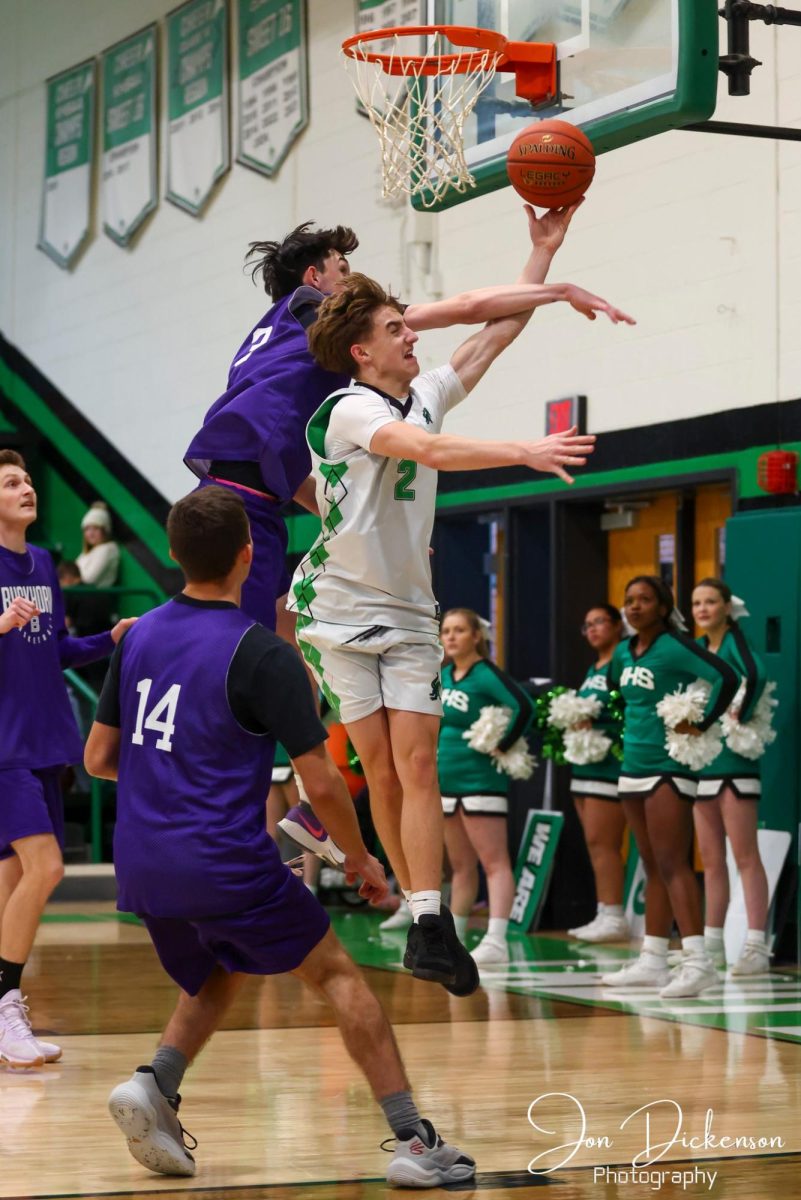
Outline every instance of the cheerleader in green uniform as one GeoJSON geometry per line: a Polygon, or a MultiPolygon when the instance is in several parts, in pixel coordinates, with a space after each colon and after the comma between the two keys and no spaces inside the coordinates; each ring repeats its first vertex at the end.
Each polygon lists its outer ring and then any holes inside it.
{"type": "MultiPolygon", "coordinates": [[[[570,936],[591,942],[605,942],[629,939],[630,932],[623,911],[623,867],[621,847],[626,824],[618,795],[619,759],[610,751],[601,762],[571,766],[571,791],[589,852],[595,883],[598,908],[596,917],[587,924],[567,931],[570,936]]],[[[604,602],[587,611],[582,631],[596,657],[578,691],[580,697],[597,699],[604,706],[592,726],[608,736],[614,736],[615,731],[608,711],[609,691],[608,675],[612,657],[623,633],[623,623],[619,609],[604,602]]]]}
{"type": "Polygon", "coordinates": [[[504,966],[509,960],[506,935],[515,888],[507,841],[507,824],[509,777],[497,770],[492,756],[472,749],[462,736],[479,717],[484,706],[503,707],[510,709],[508,729],[496,749],[504,752],[523,735],[533,721],[534,707],[527,695],[511,678],[488,660],[488,646],[479,616],[470,609],[448,610],[442,621],[441,638],[448,664],[442,671],[443,716],[438,748],[438,771],[445,821],[445,845],[453,872],[451,902],[457,933],[463,938],[478,889],[478,861],[485,871],[489,897],[489,922],[487,934],[471,954],[480,967],[504,966]]]}
{"type": "Polygon", "coordinates": [[[645,904],[645,935],[640,957],[622,969],[602,977],[602,983],[618,987],[659,986],[663,998],[693,996],[718,982],[718,975],[705,949],[700,888],[690,865],[693,832],[692,803],[697,789],[694,773],[668,757],[664,722],[655,708],[662,698],[701,679],[712,685],[702,719],[696,727],[685,721],[676,727],[676,733],[694,735],[706,730],[725,712],[737,691],[738,679],[731,667],[685,634],[669,588],[656,576],[637,576],[625,588],[625,615],[635,634],[617,647],[609,672],[609,684],[621,692],[625,705],[624,754],[619,787],[624,813],[635,838],[646,875],[645,904]],[[674,913],[682,939],[683,959],[671,979],[666,962],[674,913]]]}
{"type": "MultiPolygon", "coordinates": [[[[742,954],[732,969],[732,975],[759,975],[770,968],[765,932],[768,907],[768,884],[757,841],[757,809],[761,792],[760,761],[741,756],[724,745],[720,755],[700,773],[694,819],[704,871],[706,910],[705,938],[710,955],[722,965],[725,961],[723,926],[729,902],[729,879],[726,858],[726,840],[728,836],[741,879],[748,921],[748,933],[742,954]]],[[[734,617],[747,614],[726,583],[713,577],[701,580],[692,593],[694,623],[704,632],[699,643],[731,666],[746,686],[737,719],[747,723],[752,717],[767,684],[764,669],[734,617]]]]}

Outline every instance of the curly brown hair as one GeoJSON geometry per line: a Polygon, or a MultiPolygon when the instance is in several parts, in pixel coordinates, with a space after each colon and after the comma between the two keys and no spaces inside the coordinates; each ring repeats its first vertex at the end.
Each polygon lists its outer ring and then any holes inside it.
{"type": "Polygon", "coordinates": [[[318,310],[318,318],[309,330],[308,337],[311,353],[324,369],[340,374],[353,374],[354,364],[351,348],[371,332],[375,312],[382,307],[392,307],[402,314],[404,309],[399,300],[373,280],[360,273],[353,273],[345,281],[339,292],[326,298],[318,310]]]}

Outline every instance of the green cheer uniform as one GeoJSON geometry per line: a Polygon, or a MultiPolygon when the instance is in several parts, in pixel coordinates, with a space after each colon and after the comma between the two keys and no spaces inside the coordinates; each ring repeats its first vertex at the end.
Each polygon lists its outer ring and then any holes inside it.
{"type": "MultiPolygon", "coordinates": [[[[722,751],[710,764],[699,773],[697,798],[702,801],[717,798],[725,788],[730,788],[739,799],[759,799],[761,792],[760,760],[752,760],[731,751],[724,742],[722,751]]],[[[751,718],[765,688],[767,680],[764,666],[753,650],[736,622],[727,631],[716,654],[734,669],[740,681],[745,681],[745,692],[740,712],[740,720],[746,722],[751,718]]],[[[708,638],[702,637],[698,642],[708,650],[708,638]]]]}
{"type": "MultiPolygon", "coordinates": [[[[586,796],[611,801],[618,801],[618,780],[620,773],[620,761],[610,750],[604,759],[598,762],[581,765],[571,763],[571,792],[580,796],[586,796]]],[[[617,733],[616,724],[609,711],[609,671],[611,663],[591,666],[578,692],[579,697],[598,699],[602,705],[601,713],[592,723],[594,729],[614,739],[617,733]]]]}
{"type": "Polygon", "coordinates": [[[712,686],[700,727],[703,732],[720,718],[732,701],[739,683],[736,672],[719,656],[711,654],[687,635],[668,629],[661,633],[644,652],[635,655],[636,635],[620,644],[615,651],[609,671],[609,686],[621,692],[624,703],[624,755],[618,787],[621,797],[645,798],[666,782],[678,794],[692,800],[697,792],[696,775],[667,755],[665,724],[655,707],[663,697],[702,678],[712,686]]]}
{"type": "Polygon", "coordinates": [[[443,715],[438,748],[438,772],[445,816],[453,815],[460,806],[466,814],[505,816],[508,809],[509,777],[495,768],[493,756],[472,749],[462,736],[480,716],[482,707],[507,707],[511,713],[506,731],[498,746],[501,751],[509,749],[528,729],[534,717],[534,707],[529,697],[509,676],[488,660],[482,659],[472,665],[461,679],[455,680],[453,664],[448,664],[442,671],[442,695],[443,715]]]}

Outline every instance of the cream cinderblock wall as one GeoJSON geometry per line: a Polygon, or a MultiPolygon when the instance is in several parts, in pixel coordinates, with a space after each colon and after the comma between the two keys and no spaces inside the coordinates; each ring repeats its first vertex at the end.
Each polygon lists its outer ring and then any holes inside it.
{"type": "MultiPolygon", "coordinates": [[[[353,26],[353,0],[309,0],[311,121],[274,182],[234,164],[200,221],[162,200],[131,249],[118,248],[96,226],[85,252],[72,272],[62,271],[36,248],[43,169],[46,78],[94,54],[170,10],[175,0],[0,0],[0,329],[171,499],[192,484],[180,458],[205,410],[223,388],[231,355],[269,302],[241,270],[248,242],[279,236],[302,219],[353,224],[361,238],[357,266],[414,299],[515,278],[527,253],[526,226],[519,199],[508,189],[429,218],[379,202],[376,135],[355,113],[349,84],[339,63],[338,44],[353,26]]],[[[588,394],[591,426],[598,432],[798,397],[801,386],[801,145],[684,132],[668,135],[603,157],[590,194],[553,269],[553,277],[578,281],[633,313],[640,323],[633,330],[588,322],[562,305],[544,310],[450,422],[452,431],[495,437],[540,437],[544,400],[576,392],[588,394]]],[[[754,75],[751,99],[730,100],[722,83],[719,119],[801,125],[798,31],[753,26],[753,53],[766,64],[754,75]]],[[[419,356],[426,367],[445,359],[461,334],[448,331],[423,336],[419,356]]]]}

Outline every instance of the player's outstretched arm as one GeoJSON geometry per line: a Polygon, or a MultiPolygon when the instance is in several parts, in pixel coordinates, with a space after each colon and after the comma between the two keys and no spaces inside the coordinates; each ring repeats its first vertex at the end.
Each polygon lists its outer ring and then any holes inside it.
{"type": "Polygon", "coordinates": [[[511,285],[500,285],[470,290],[439,301],[409,305],[405,311],[406,324],[417,332],[461,324],[481,324],[518,313],[522,310],[533,312],[528,306],[531,294],[527,288],[533,285],[544,285],[553,257],[563,242],[573,216],[583,200],[574,205],[550,211],[538,218],[530,205],[524,205],[532,250],[517,282],[511,285]]]}
{"type": "Polygon", "coordinates": [[[95,721],[90,730],[84,753],[84,765],[89,774],[97,778],[116,781],[118,770],[121,739],[120,729],[95,721]]]}
{"type": "Polygon", "coordinates": [[[370,452],[400,459],[409,459],[438,470],[462,471],[508,466],[526,466],[533,470],[554,474],[569,484],[573,482],[570,470],[585,465],[588,455],[594,451],[595,435],[579,435],[575,427],[563,433],[553,434],[537,441],[487,441],[446,434],[427,434],[423,429],[393,421],[377,430],[370,441],[370,452]]]}
{"type": "Polygon", "coordinates": [[[359,876],[363,881],[358,893],[372,901],[378,901],[388,893],[388,887],[383,867],[367,850],[362,839],[352,801],[341,774],[322,743],[306,753],[293,758],[293,766],[300,776],[309,800],[316,815],[322,821],[330,835],[347,856],[343,868],[350,881],[359,876]]]}
{"type": "Polygon", "coordinates": [[[614,323],[637,324],[633,318],[603,299],[573,284],[531,285],[531,294],[527,303],[521,311],[514,315],[493,321],[462,343],[451,357],[451,364],[468,393],[474,388],[495,360],[519,335],[525,327],[533,310],[541,305],[563,301],[591,320],[595,320],[598,313],[603,313],[614,323]]]}

